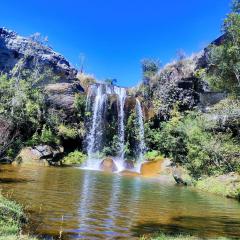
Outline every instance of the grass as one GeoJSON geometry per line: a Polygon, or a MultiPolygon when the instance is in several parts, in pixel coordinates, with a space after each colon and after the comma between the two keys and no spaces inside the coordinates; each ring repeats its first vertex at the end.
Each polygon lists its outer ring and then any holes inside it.
{"type": "Polygon", "coordinates": [[[21,232],[22,225],[26,220],[22,207],[18,204],[5,198],[0,194],[0,240],[38,240],[36,239],[26,235],[22,235],[21,232]]]}
{"type": "Polygon", "coordinates": [[[211,240],[229,240],[231,239],[222,237],[216,238],[202,238],[186,235],[174,235],[176,236],[167,235],[163,233],[158,233],[160,234],[157,234],[151,237],[148,237],[144,236],[139,239],[142,240],[201,240],[205,239],[206,240],[206,239],[211,240]]]}
{"type": "Polygon", "coordinates": [[[196,183],[196,187],[201,190],[231,198],[234,198],[240,200],[240,178],[233,178],[229,177],[223,180],[219,177],[207,177],[207,178],[200,180],[199,179],[196,183]]]}

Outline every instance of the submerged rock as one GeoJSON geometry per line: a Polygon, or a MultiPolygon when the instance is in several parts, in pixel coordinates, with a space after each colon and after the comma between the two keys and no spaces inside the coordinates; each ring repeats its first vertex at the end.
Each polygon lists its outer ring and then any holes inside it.
{"type": "Polygon", "coordinates": [[[119,174],[123,176],[140,176],[140,173],[128,170],[124,170],[119,173],[119,174]]]}
{"type": "Polygon", "coordinates": [[[101,163],[99,169],[100,167],[100,170],[108,172],[114,172],[118,170],[118,169],[113,159],[109,158],[104,159],[101,163]]]}
{"type": "Polygon", "coordinates": [[[18,155],[13,163],[15,165],[23,165],[42,166],[57,165],[61,165],[61,164],[60,160],[63,155],[64,149],[63,151],[63,147],[57,146],[59,147],[53,147],[46,145],[38,145],[40,146],[31,147],[27,147],[21,150],[21,151],[18,155]]]}
{"type": "Polygon", "coordinates": [[[140,171],[141,175],[146,176],[155,176],[160,174],[162,169],[163,160],[162,159],[160,160],[145,162],[141,165],[141,167],[140,171]]]}
{"type": "Polygon", "coordinates": [[[129,160],[125,160],[124,163],[124,168],[127,169],[134,169],[134,165],[133,161],[129,160]]]}

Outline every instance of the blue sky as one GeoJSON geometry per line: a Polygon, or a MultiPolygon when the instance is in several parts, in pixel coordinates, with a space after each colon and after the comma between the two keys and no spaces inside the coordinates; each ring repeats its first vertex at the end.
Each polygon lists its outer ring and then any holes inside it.
{"type": "Polygon", "coordinates": [[[116,0],[40,0],[1,0],[0,25],[11,29],[25,36],[39,31],[43,36],[48,36],[50,45],[58,52],[65,56],[75,67],[79,62],[79,57],[82,52],[85,56],[85,71],[93,74],[99,79],[116,78],[119,85],[126,86],[134,85],[141,80],[141,68],[140,61],[144,58],[158,58],[164,64],[174,59],[178,50],[183,48],[189,54],[198,51],[220,35],[222,22],[230,8],[230,0],[116,0]]]}

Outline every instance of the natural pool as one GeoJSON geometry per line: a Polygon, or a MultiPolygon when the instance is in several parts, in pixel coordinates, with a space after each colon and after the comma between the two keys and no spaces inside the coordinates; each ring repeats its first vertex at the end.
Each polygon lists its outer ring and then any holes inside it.
{"type": "Polygon", "coordinates": [[[174,186],[162,183],[155,179],[146,179],[138,177],[125,177],[114,174],[109,174],[101,172],[83,170],[76,168],[22,168],[10,166],[3,166],[0,172],[0,188],[3,194],[8,196],[25,206],[30,215],[30,230],[38,234],[47,236],[51,235],[57,237],[61,234],[63,239],[136,239],[141,235],[154,232],[162,231],[166,233],[184,233],[202,236],[224,236],[240,238],[240,205],[237,201],[224,198],[182,187],[174,186]]]}

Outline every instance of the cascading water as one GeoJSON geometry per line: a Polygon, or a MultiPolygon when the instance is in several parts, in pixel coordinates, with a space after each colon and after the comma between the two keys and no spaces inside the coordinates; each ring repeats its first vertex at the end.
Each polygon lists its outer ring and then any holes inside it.
{"type": "Polygon", "coordinates": [[[118,142],[119,148],[119,153],[118,153],[120,160],[123,160],[124,158],[124,146],[125,148],[124,140],[125,134],[124,117],[124,108],[126,96],[126,89],[117,87],[114,87],[114,92],[117,94],[118,98],[118,109],[119,107],[118,114],[118,134],[119,144],[118,142]]]}
{"type": "Polygon", "coordinates": [[[137,168],[140,168],[140,166],[144,159],[144,156],[146,149],[144,138],[144,121],[142,109],[140,101],[137,98],[136,101],[136,118],[139,131],[138,130],[138,134],[139,140],[138,138],[137,153],[138,153],[137,158],[137,168]]]}
{"type": "Polygon", "coordinates": [[[107,97],[106,91],[104,91],[104,85],[98,84],[100,85],[92,85],[90,88],[87,99],[87,108],[90,109],[91,105],[89,101],[91,101],[92,97],[94,97],[94,99],[91,111],[92,111],[92,115],[91,124],[90,130],[87,136],[87,149],[88,159],[86,165],[87,168],[94,169],[98,168],[98,166],[96,166],[96,161],[94,160],[98,159],[98,156],[96,156],[99,152],[101,150],[101,146],[103,134],[104,116],[105,108],[107,97]]]}
{"type": "Polygon", "coordinates": [[[126,96],[126,89],[115,86],[104,84],[95,84],[90,86],[88,93],[86,106],[86,110],[92,113],[91,119],[91,123],[87,137],[87,151],[88,157],[86,165],[86,168],[93,169],[98,169],[100,163],[99,154],[102,149],[103,137],[105,129],[104,130],[105,123],[104,125],[105,118],[106,106],[108,95],[117,95],[118,101],[118,148],[119,146],[118,155],[116,162],[119,170],[123,169],[124,151],[124,129],[125,131],[124,124],[124,108],[126,96]]]}

